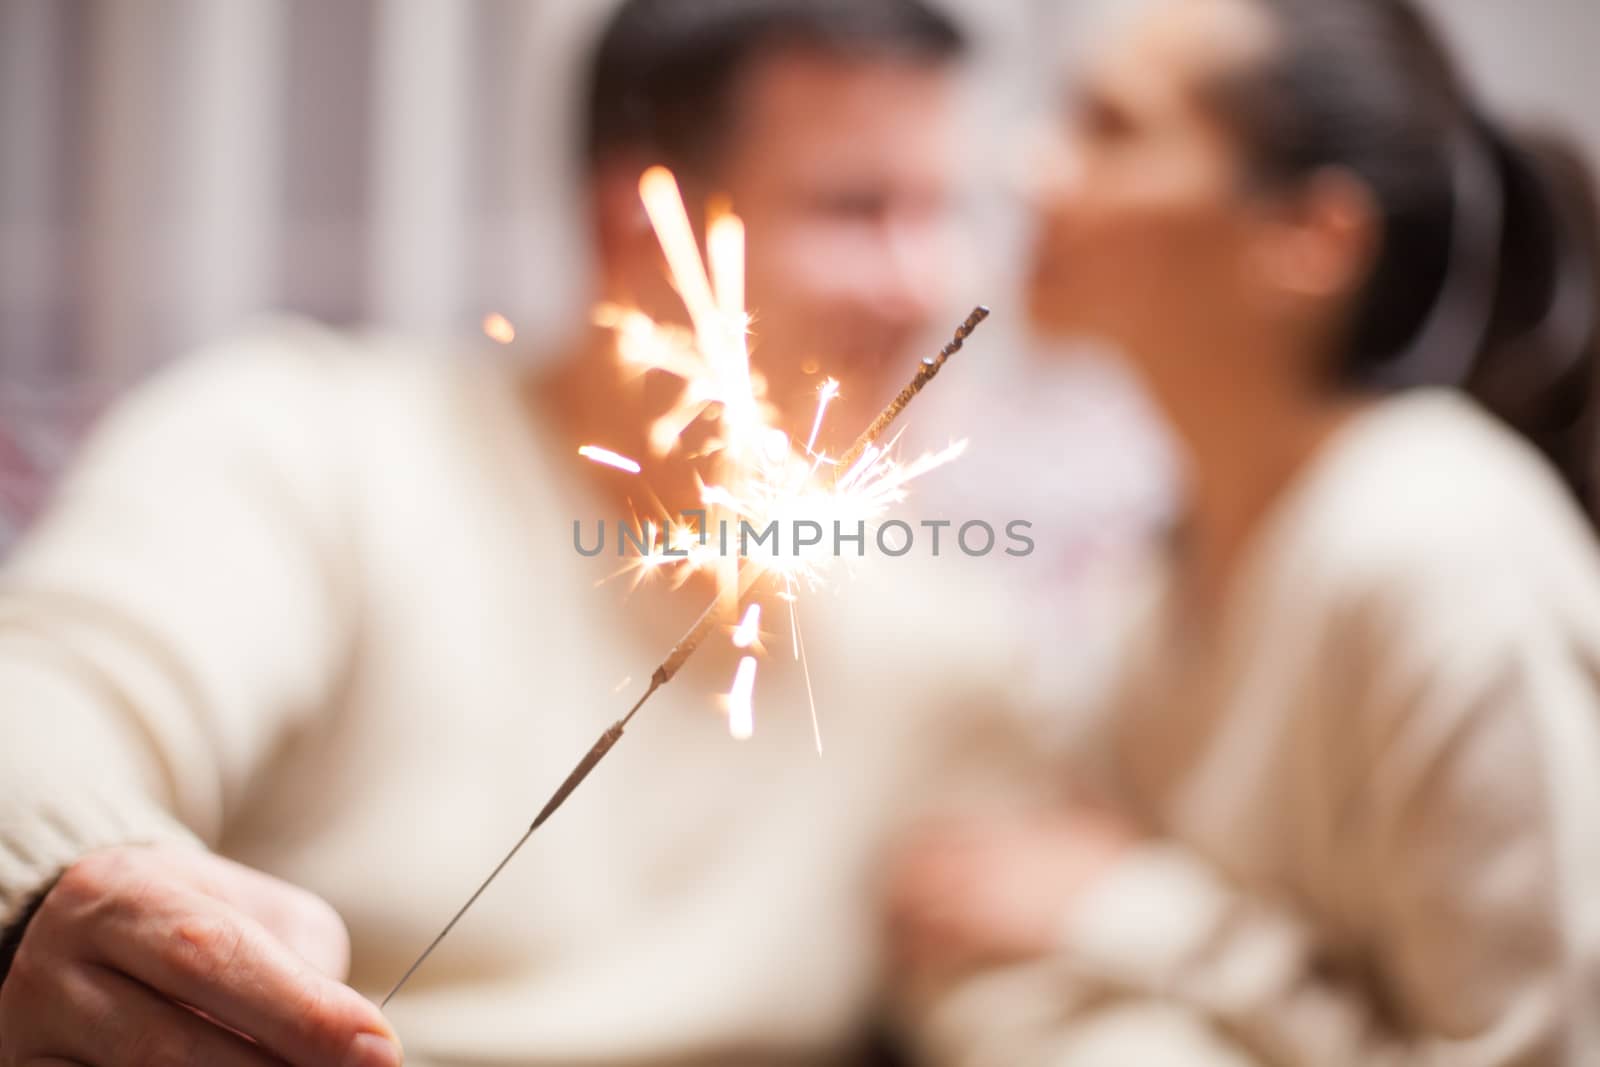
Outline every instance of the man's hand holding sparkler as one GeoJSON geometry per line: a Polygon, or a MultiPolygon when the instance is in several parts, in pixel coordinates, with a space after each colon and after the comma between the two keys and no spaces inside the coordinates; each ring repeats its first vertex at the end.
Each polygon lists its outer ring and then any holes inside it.
{"type": "Polygon", "coordinates": [[[0,1065],[103,1067],[129,1063],[203,1064],[207,1067],[397,1067],[403,1061],[397,1040],[378,1009],[340,981],[348,968],[349,946],[344,924],[330,906],[311,893],[246,867],[197,850],[132,846],[92,852],[70,868],[46,895],[28,926],[0,992],[0,1065]]]}

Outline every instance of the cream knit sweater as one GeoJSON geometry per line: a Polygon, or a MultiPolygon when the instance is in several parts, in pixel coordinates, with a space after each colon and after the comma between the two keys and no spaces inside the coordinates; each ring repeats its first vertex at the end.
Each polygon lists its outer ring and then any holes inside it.
{"type": "Polygon", "coordinates": [[[1105,1064],[1284,1065],[1291,1067],[1517,1067],[1600,1064],[1600,561],[1593,532],[1543,461],[1500,425],[1454,393],[1418,392],[1382,402],[1339,432],[1255,534],[1216,618],[1188,615],[1158,573],[1123,684],[1084,729],[1075,754],[1079,782],[1094,781],[1155,835],[1072,908],[1058,957],[974,978],[944,996],[923,1020],[934,1060],[969,1067],[1100,1067],[1105,1064]]]}
{"type": "MultiPolygon", "coordinates": [[[[620,564],[612,554],[585,560],[573,549],[573,520],[613,519],[573,479],[573,442],[546,440],[515,405],[504,369],[381,354],[309,326],[289,324],[232,344],[169,371],[108,417],[51,510],[5,570],[0,599],[0,920],[57,870],[91,847],[130,841],[193,840],[325,896],[353,934],[353,986],[381,995],[505,850],[588,745],[628,705],[699,606],[700,593],[596,584],[620,564]]],[[[959,711],[995,706],[1005,643],[972,598],[939,594],[906,559],[801,604],[826,753],[815,754],[805,692],[780,624],[761,670],[756,737],[733,742],[711,696],[732,677],[726,641],[707,649],[646,709],[608,760],[535,840],[389,1009],[414,1064],[840,1062],[876,991],[875,865],[886,836],[972,768],[1004,775],[1012,745],[998,720],[959,711]]]]}

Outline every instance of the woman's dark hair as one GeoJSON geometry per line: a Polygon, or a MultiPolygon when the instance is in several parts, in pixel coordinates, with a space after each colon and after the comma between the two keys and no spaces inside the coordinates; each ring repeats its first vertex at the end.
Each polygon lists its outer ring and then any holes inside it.
{"type": "Polygon", "coordinates": [[[679,169],[709,163],[731,123],[730,109],[739,78],[757,58],[781,49],[806,48],[837,56],[940,63],[958,58],[967,45],[961,29],[946,15],[925,0],[624,0],[605,28],[591,60],[585,126],[585,155],[591,167],[618,153],[642,154],[679,169]]]}
{"type": "Polygon", "coordinates": [[[1264,61],[1219,79],[1214,100],[1247,146],[1251,178],[1268,187],[1283,187],[1328,166],[1346,169],[1367,184],[1381,216],[1382,243],[1338,355],[1336,369],[1341,382],[1375,390],[1440,384],[1461,387],[1534,443],[1559,469],[1592,519],[1600,515],[1600,436],[1596,365],[1600,358],[1600,229],[1590,177],[1580,157],[1553,137],[1513,136],[1477,107],[1436,32],[1410,0],[1258,0],[1273,24],[1277,45],[1264,61]]]}

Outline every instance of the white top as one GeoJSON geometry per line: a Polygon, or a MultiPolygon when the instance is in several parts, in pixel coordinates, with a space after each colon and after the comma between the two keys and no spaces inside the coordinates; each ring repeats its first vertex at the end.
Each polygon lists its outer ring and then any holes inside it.
{"type": "Polygon", "coordinates": [[[1600,577],[1594,533],[1540,456],[1457,394],[1421,391],[1381,402],[1342,429],[1283,498],[1248,547],[1218,618],[1184,619],[1172,594],[1158,591],[1123,686],[1082,755],[1165,843],[1145,847],[1092,891],[1066,931],[1066,957],[1077,971],[1121,991],[1188,1003],[1261,1063],[1308,1065],[1448,1064],[1453,1066],[1591,1063],[1600,1053],[1600,577]]]}

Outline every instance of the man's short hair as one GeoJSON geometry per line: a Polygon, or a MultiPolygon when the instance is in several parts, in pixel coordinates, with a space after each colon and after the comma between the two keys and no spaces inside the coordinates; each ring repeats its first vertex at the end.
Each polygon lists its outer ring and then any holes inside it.
{"type": "Polygon", "coordinates": [[[966,38],[953,20],[922,0],[624,0],[599,40],[590,68],[585,129],[585,159],[592,170],[615,156],[640,156],[684,170],[711,164],[733,117],[733,97],[741,74],[759,57],[793,48],[809,49],[831,56],[940,64],[956,60],[966,49],[966,38]]]}

